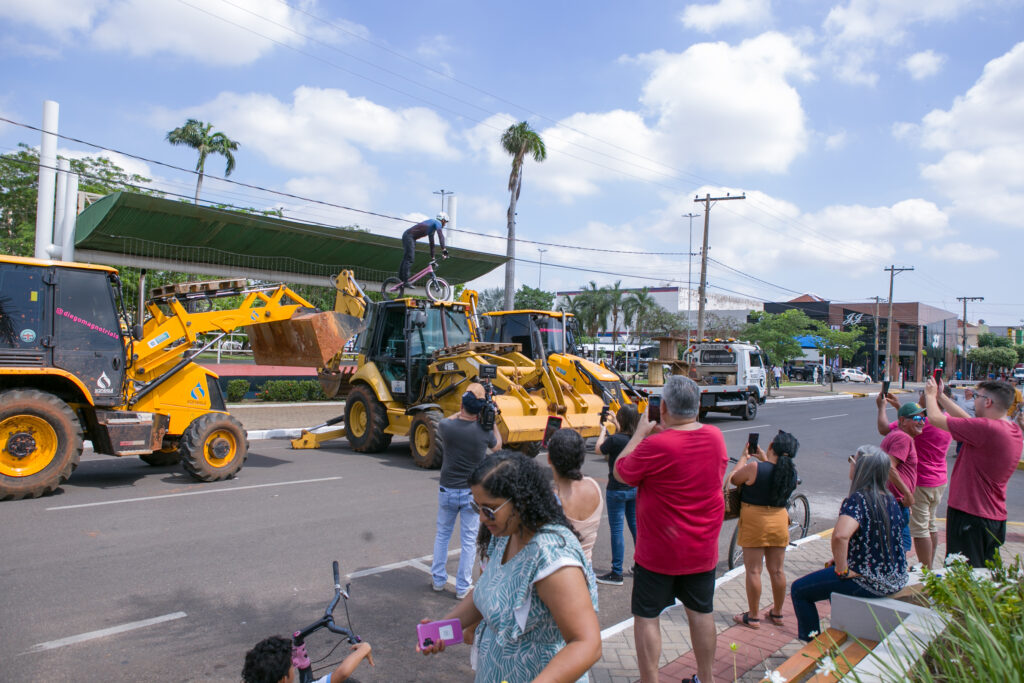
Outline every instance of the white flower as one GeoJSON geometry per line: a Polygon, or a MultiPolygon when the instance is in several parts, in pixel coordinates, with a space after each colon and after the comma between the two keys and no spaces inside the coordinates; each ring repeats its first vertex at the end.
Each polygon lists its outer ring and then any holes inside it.
{"type": "Polygon", "coordinates": [[[808,636],[810,639],[814,639],[820,633],[816,630],[809,632],[808,636]]]}
{"type": "Polygon", "coordinates": [[[960,553],[950,553],[945,556],[944,562],[944,566],[949,566],[955,562],[961,562],[965,564],[969,562],[967,557],[960,553]]]}
{"type": "Polygon", "coordinates": [[[771,683],[786,683],[787,679],[780,673],[776,670],[765,670],[765,678],[771,683]]]}
{"type": "Polygon", "coordinates": [[[836,663],[835,659],[831,657],[825,657],[820,662],[821,666],[816,669],[816,674],[824,676],[831,675],[838,678],[836,663]]]}

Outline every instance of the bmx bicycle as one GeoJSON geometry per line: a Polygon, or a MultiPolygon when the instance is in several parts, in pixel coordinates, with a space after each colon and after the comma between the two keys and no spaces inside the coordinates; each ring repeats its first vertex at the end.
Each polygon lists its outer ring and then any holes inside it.
{"type": "MultiPolygon", "coordinates": [[[[409,286],[423,278],[429,276],[425,284],[426,293],[429,299],[437,302],[450,300],[452,288],[448,282],[436,275],[435,268],[437,264],[437,259],[431,259],[427,267],[417,273],[409,279],[409,286]]],[[[384,280],[381,291],[382,296],[388,300],[402,298],[406,286],[400,278],[392,276],[384,280]]]]}
{"type": "MultiPolygon", "coordinates": [[[[790,546],[795,545],[795,541],[806,537],[810,524],[811,517],[808,498],[804,495],[795,493],[787,500],[786,507],[789,518],[789,534],[790,546]]],[[[737,545],[738,531],[738,522],[732,533],[728,553],[728,566],[730,570],[743,564],[743,549],[737,545]]],[[[798,478],[797,487],[802,483],[798,478]]]]}
{"type": "Polygon", "coordinates": [[[330,657],[341,643],[346,642],[353,645],[361,642],[360,638],[355,634],[351,627],[351,621],[347,605],[349,583],[343,590],[340,583],[339,562],[333,561],[334,595],[321,618],[304,628],[294,632],[292,636],[293,648],[293,663],[299,671],[299,683],[312,683],[315,679],[313,673],[313,665],[318,664],[330,657]],[[311,663],[307,653],[305,639],[313,633],[322,629],[344,636],[345,640],[340,640],[327,654],[311,663]],[[335,624],[333,614],[335,608],[341,598],[345,599],[344,607],[349,628],[340,627],[335,624]]]}

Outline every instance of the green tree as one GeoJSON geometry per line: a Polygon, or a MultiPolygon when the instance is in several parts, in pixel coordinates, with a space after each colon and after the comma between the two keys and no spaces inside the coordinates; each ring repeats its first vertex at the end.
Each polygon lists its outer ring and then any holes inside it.
{"type": "Polygon", "coordinates": [[[651,295],[649,286],[628,293],[623,302],[623,314],[626,325],[632,327],[638,346],[642,346],[643,337],[646,331],[647,320],[660,306],[651,295]]]}
{"type": "Polygon", "coordinates": [[[548,311],[553,310],[553,305],[555,297],[554,293],[548,292],[538,288],[533,288],[524,284],[516,291],[514,299],[514,308],[517,310],[533,310],[548,311]]]}
{"type": "Polygon", "coordinates": [[[597,335],[605,323],[609,311],[608,300],[603,289],[598,287],[594,281],[590,281],[588,286],[584,287],[581,292],[576,298],[581,299],[579,306],[579,316],[580,322],[588,337],[593,339],[594,347],[593,351],[596,358],[597,335]]]}
{"type": "Polygon", "coordinates": [[[1012,348],[1001,346],[979,346],[979,348],[969,350],[967,356],[968,361],[977,365],[984,367],[987,371],[1013,367],[1017,362],[1018,357],[1016,351],[1012,348]]]}
{"type": "Polygon", "coordinates": [[[604,295],[606,300],[605,304],[611,317],[612,346],[613,345],[612,353],[613,359],[615,356],[618,334],[618,327],[619,317],[628,292],[621,288],[621,281],[616,281],[614,284],[603,287],[604,295]]]}
{"type": "Polygon", "coordinates": [[[746,325],[740,335],[743,339],[756,343],[766,354],[773,365],[781,365],[803,355],[803,350],[796,338],[805,334],[813,327],[813,322],[802,310],[790,309],[779,314],[760,312],[754,313],[755,321],[746,325]]]}
{"type": "Polygon", "coordinates": [[[515,247],[516,207],[521,191],[524,160],[528,154],[536,161],[543,162],[546,158],[546,148],[543,140],[538,133],[533,130],[525,120],[509,127],[501,136],[500,142],[505,152],[512,157],[512,167],[509,179],[510,202],[507,215],[507,258],[505,277],[505,308],[510,311],[513,306],[513,295],[515,291],[515,247]]]}
{"type": "Polygon", "coordinates": [[[1019,363],[1024,363],[1024,345],[1015,345],[1014,349],[1017,355],[1018,360],[1016,361],[1019,363]]]}
{"type": "Polygon", "coordinates": [[[506,310],[504,307],[504,288],[488,288],[479,292],[478,299],[478,311],[482,313],[506,310]]]}
{"type": "Polygon", "coordinates": [[[978,333],[978,347],[989,347],[1010,348],[1014,346],[1010,338],[990,333],[978,333]]]}
{"type": "MultiPolygon", "coordinates": [[[[837,357],[849,362],[864,343],[860,339],[864,333],[864,329],[858,326],[853,326],[847,331],[835,330],[825,323],[818,321],[814,321],[814,339],[816,348],[820,351],[824,359],[835,358],[837,357]]],[[[830,386],[834,379],[834,372],[830,377],[830,386]]]]}
{"type": "Polygon", "coordinates": [[[167,133],[166,140],[173,145],[183,145],[194,149],[198,154],[196,169],[198,176],[194,202],[198,204],[205,168],[205,162],[208,155],[213,154],[218,154],[226,158],[225,176],[230,176],[235,167],[235,159],[233,154],[239,147],[239,143],[230,139],[223,133],[218,131],[212,132],[213,124],[204,122],[194,119],[188,119],[184,126],[179,127],[167,133]]]}

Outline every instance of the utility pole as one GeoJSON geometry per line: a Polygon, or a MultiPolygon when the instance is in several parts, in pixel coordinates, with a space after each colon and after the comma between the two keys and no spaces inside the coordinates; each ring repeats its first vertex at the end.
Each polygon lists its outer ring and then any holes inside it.
{"type": "Polygon", "coordinates": [[[455,193],[452,191],[447,191],[442,188],[438,191],[434,191],[433,194],[440,195],[441,199],[441,206],[440,211],[443,212],[445,211],[445,197],[449,195],[453,195],[455,193]]]}
{"type": "Polygon", "coordinates": [[[877,296],[872,297],[876,304],[874,318],[874,338],[872,370],[875,379],[880,378],[879,367],[879,328],[878,323],[879,309],[879,305],[882,298],[877,296]]]}
{"type": "MultiPolygon", "coordinates": [[[[897,268],[895,265],[882,269],[890,273],[889,306],[886,351],[886,368],[885,379],[893,380],[892,370],[893,356],[892,352],[893,346],[893,283],[895,274],[906,271],[913,271],[914,267],[905,267],[897,268]]],[[[896,357],[898,363],[898,345],[896,357]]]]}
{"type": "Polygon", "coordinates": [[[694,203],[704,202],[704,215],[703,245],[701,255],[701,269],[699,291],[698,325],[697,336],[698,341],[702,340],[704,335],[704,317],[705,313],[707,258],[709,235],[709,219],[711,202],[745,199],[745,194],[738,196],[731,196],[728,192],[725,197],[712,198],[708,193],[704,199],[695,196],[694,203]]]}
{"type": "Polygon", "coordinates": [[[687,304],[686,336],[688,345],[690,340],[692,307],[692,220],[700,214],[689,213],[682,216],[689,219],[688,263],[688,281],[687,304]]]}
{"type": "Polygon", "coordinates": [[[968,301],[983,301],[985,297],[957,297],[957,300],[963,302],[963,324],[962,347],[962,363],[961,367],[963,379],[967,379],[967,361],[966,357],[967,349],[967,305],[968,301]]]}
{"type": "Polygon", "coordinates": [[[543,260],[543,254],[548,250],[545,248],[536,248],[539,253],[539,261],[538,284],[538,289],[541,289],[543,260]]]}

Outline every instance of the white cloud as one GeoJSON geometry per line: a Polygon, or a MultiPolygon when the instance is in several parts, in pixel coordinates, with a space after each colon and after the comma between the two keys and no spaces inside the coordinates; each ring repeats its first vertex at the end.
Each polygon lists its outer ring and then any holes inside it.
{"type": "Polygon", "coordinates": [[[720,0],[715,4],[690,5],[685,8],[681,17],[683,24],[689,28],[710,33],[723,26],[738,24],[754,26],[763,26],[771,21],[771,13],[769,0],[720,0]]]}
{"type": "Polygon", "coordinates": [[[908,56],[901,65],[911,76],[915,80],[922,80],[931,76],[935,75],[940,71],[946,60],[945,56],[936,53],[931,49],[908,56]]]}
{"type": "MultiPolygon", "coordinates": [[[[234,66],[251,63],[282,44],[295,46],[305,44],[308,36],[324,42],[336,42],[343,33],[366,34],[365,28],[342,20],[334,20],[343,29],[325,28],[287,4],[273,0],[247,0],[241,4],[195,0],[188,3],[170,0],[0,0],[0,17],[35,26],[65,42],[83,37],[102,49],[139,56],[174,54],[203,63],[234,66]]],[[[314,9],[315,0],[300,2],[304,10],[314,9]]]]}
{"type": "Polygon", "coordinates": [[[956,98],[949,110],[934,110],[924,117],[919,128],[921,145],[925,148],[945,152],[943,159],[922,168],[922,176],[931,181],[952,200],[953,210],[1019,227],[1024,210],[1024,133],[1019,124],[1024,118],[1024,90],[1019,86],[1024,80],[1024,43],[1019,43],[1006,54],[987,63],[979,80],[963,95],[956,98]]]}
{"type": "Polygon", "coordinates": [[[826,150],[832,151],[841,150],[846,146],[847,140],[847,132],[844,130],[826,137],[824,145],[826,150]]]}
{"type": "Polygon", "coordinates": [[[904,43],[907,28],[915,24],[946,22],[954,19],[969,8],[978,4],[976,0],[930,0],[926,2],[915,0],[850,0],[844,5],[837,5],[831,9],[823,24],[827,44],[823,52],[825,60],[833,64],[837,77],[849,83],[874,86],[879,76],[872,70],[871,65],[878,55],[877,47],[892,47],[904,43]]]}
{"type": "Polygon", "coordinates": [[[951,263],[973,263],[985,261],[995,261],[999,256],[999,252],[995,249],[958,242],[954,242],[939,246],[934,246],[929,249],[929,255],[934,258],[951,263]]]}

